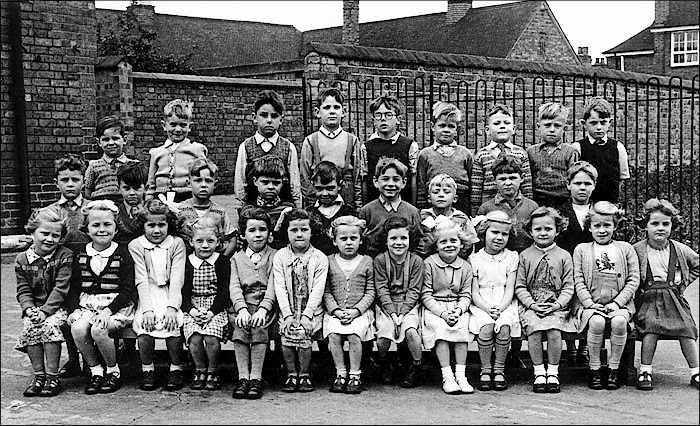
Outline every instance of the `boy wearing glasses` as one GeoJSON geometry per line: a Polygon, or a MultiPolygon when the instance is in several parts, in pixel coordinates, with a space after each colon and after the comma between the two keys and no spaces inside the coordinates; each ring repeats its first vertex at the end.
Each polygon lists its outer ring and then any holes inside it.
{"type": "Polygon", "coordinates": [[[380,158],[384,157],[395,158],[407,167],[406,185],[400,194],[403,199],[415,205],[417,200],[416,170],[419,151],[418,144],[398,131],[398,127],[401,116],[401,104],[397,98],[388,94],[384,94],[373,100],[369,107],[375,130],[363,147],[365,160],[362,167],[363,183],[363,191],[365,204],[379,197],[379,192],[372,182],[372,175],[380,158]]]}

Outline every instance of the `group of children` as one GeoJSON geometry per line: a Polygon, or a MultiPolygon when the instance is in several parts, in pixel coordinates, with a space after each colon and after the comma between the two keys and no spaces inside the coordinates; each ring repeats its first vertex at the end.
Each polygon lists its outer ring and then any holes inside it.
{"type": "Polygon", "coordinates": [[[455,140],[462,113],[450,103],[436,102],[431,119],[436,143],[423,149],[397,130],[402,112],[397,98],[382,95],[369,105],[376,131],[365,144],[341,127],[344,97],[336,88],[320,91],[315,112],[322,127],[304,140],[299,157],[293,144],[278,134],[285,106],[275,91],[262,91],[254,105],[255,135],[240,144],[235,169],[235,218],[212,199],[219,169],[207,156],[207,147],[187,139],[192,122],[192,103],[176,99],[165,106],[162,125],[168,140],[152,151],[148,173],[123,153],[125,130],[118,117],[105,117],[98,125],[98,141],[105,155],[87,166],[74,154],[56,161],[56,181],[62,199],[34,213],[25,228],[34,244],[16,258],[17,292],[25,324],[16,347],[29,355],[35,375],[24,396],[56,396],[61,390],[58,365],[63,340],[70,354],[63,375],[79,372],[78,351],[91,371],[85,394],[115,392],[122,384],[112,335],[130,325],[138,336],[142,391],[157,388],[153,358],[155,339],[165,339],[171,362],[164,390],[182,389],[185,343],[196,366],[192,389],[218,390],[221,342],[233,340],[238,374],[232,397],[257,400],[262,394],[262,371],[270,340],[279,348],[286,370],[283,392],[314,391],[309,369],[313,342],[331,353],[337,373],[329,391],[354,394],[362,391],[362,354],[375,339],[382,383],[396,381],[389,351],[392,343],[407,347],[411,358],[399,385],[412,388],[422,383],[422,351],[434,349],[442,372],[442,388],[447,394],[474,393],[466,376],[467,344],[477,340],[481,367],[476,388],[483,391],[508,389],[504,366],[511,345],[526,337],[534,368],[533,392],[560,392],[558,368],[562,350],[562,333],[587,332],[578,349],[588,347],[590,389],[616,389],[620,386],[619,365],[627,334],[635,322],[644,336],[638,389],[652,389],[651,364],[659,335],[677,336],[691,371],[691,385],[698,387],[697,329],[682,291],[697,279],[700,269],[697,252],[669,237],[681,217],[667,200],[649,199],[639,222],[649,237],[634,246],[612,238],[624,214],[616,205],[618,181],[629,176],[623,144],[606,137],[613,110],[599,97],[588,102],[582,119],[589,137],[570,146],[561,140],[569,112],[562,104],[548,103],[539,108],[541,143],[524,150],[510,141],[515,129],[512,113],[504,104],[490,109],[485,127],[490,143],[473,155],[455,140]],[[610,335],[609,375],[602,375],[600,355],[606,333],[610,335]],[[547,368],[544,364],[543,341],[547,341],[547,368]]]}

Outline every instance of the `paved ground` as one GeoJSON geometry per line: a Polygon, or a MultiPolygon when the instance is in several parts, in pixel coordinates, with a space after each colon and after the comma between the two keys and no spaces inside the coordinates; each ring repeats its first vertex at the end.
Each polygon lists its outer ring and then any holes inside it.
{"type": "MultiPolygon", "coordinates": [[[[114,394],[89,396],[82,394],[87,378],[63,380],[64,392],[56,398],[23,398],[22,393],[32,376],[28,356],[13,349],[21,326],[19,305],[16,300],[14,271],[12,265],[13,255],[3,255],[0,276],[2,280],[0,304],[2,315],[0,422],[4,424],[256,424],[264,423],[363,424],[387,423],[416,424],[699,424],[699,393],[688,385],[689,376],[685,361],[676,341],[663,341],[659,343],[654,365],[655,391],[643,393],[631,387],[624,387],[617,391],[591,391],[586,386],[585,370],[562,368],[562,393],[555,395],[538,395],[531,392],[532,370],[507,370],[511,386],[506,392],[478,392],[472,395],[447,396],[440,388],[439,370],[434,366],[429,367],[427,384],[413,390],[369,383],[366,391],[359,395],[332,394],[328,392],[329,380],[326,376],[316,382],[317,390],[307,394],[283,394],[276,380],[266,389],[262,399],[257,401],[233,400],[231,394],[235,373],[231,351],[226,353],[223,366],[224,386],[220,392],[193,391],[188,388],[175,392],[164,391],[160,388],[152,392],[139,391],[137,371],[125,370],[127,376],[125,386],[114,394]]],[[[688,289],[686,295],[691,304],[696,321],[698,317],[698,283],[688,289]]],[[[470,346],[469,381],[475,384],[477,368],[476,347],[470,346]]],[[[640,346],[637,342],[637,366],[640,346]]]]}

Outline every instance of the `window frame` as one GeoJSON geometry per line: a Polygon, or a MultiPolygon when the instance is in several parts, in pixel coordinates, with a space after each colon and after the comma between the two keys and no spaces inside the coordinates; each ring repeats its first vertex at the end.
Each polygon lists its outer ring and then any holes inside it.
{"type": "Polygon", "coordinates": [[[700,35],[698,29],[690,29],[671,32],[670,43],[670,63],[671,67],[699,66],[700,62],[698,59],[700,56],[700,51],[698,47],[700,44],[700,35]],[[695,34],[695,50],[688,50],[688,39],[690,34],[695,34]],[[674,48],[677,43],[682,43],[683,50],[674,51],[674,48]],[[683,55],[684,62],[676,62],[676,55],[683,55]],[[688,61],[688,56],[695,53],[696,61],[688,61]],[[677,39],[681,34],[683,37],[682,41],[677,41],[677,39]]]}

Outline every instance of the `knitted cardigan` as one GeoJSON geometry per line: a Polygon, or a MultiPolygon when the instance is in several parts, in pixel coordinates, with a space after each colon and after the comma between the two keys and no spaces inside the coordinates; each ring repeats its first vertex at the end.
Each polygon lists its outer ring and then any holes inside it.
{"type": "Polygon", "coordinates": [[[17,298],[22,310],[21,316],[24,317],[26,309],[32,307],[39,307],[41,311],[45,313],[47,317],[53,315],[60,307],[65,306],[65,299],[69,291],[70,285],[71,270],[73,261],[73,253],[66,247],[58,246],[51,257],[50,261],[46,262],[40,258],[29,264],[27,258],[26,251],[18,254],[15,260],[15,271],[17,282],[17,298]]]}
{"type": "MultiPolygon", "coordinates": [[[[421,292],[421,299],[425,308],[430,310],[434,315],[439,316],[444,312],[443,307],[438,301],[456,301],[459,308],[465,313],[471,304],[472,298],[471,291],[473,275],[472,269],[470,263],[459,257],[449,266],[436,253],[428,257],[424,262],[424,275],[423,286],[421,292]],[[447,282],[445,271],[448,268],[453,268],[460,271],[460,281],[455,287],[454,282],[447,282]]],[[[458,272],[454,271],[457,277],[458,272]]]]}
{"type": "Polygon", "coordinates": [[[573,276],[573,262],[570,254],[560,247],[556,246],[546,251],[546,252],[539,249],[533,245],[521,252],[519,256],[519,262],[515,285],[515,294],[522,304],[529,309],[532,304],[537,302],[533,299],[530,291],[535,271],[543,257],[548,257],[548,261],[551,271],[551,276],[554,286],[559,293],[556,302],[564,309],[568,310],[567,306],[575,292],[573,276]]]}
{"type": "MultiPolygon", "coordinates": [[[[288,246],[277,251],[273,260],[273,265],[272,278],[274,282],[275,294],[281,316],[281,320],[293,314],[291,303],[294,291],[292,280],[292,269],[291,262],[294,257],[291,248],[288,246]]],[[[322,314],[323,310],[322,302],[328,273],[328,257],[322,252],[312,246],[308,249],[312,251],[311,253],[308,268],[309,278],[308,276],[309,294],[306,306],[304,310],[301,314],[311,319],[322,314]]]]}
{"type": "Polygon", "coordinates": [[[150,158],[146,195],[145,196],[146,200],[152,199],[156,194],[165,193],[170,190],[177,192],[186,192],[190,191],[188,174],[190,165],[192,161],[199,157],[206,157],[208,153],[207,147],[203,144],[186,139],[180,142],[174,154],[174,164],[170,166],[170,154],[171,150],[170,146],[163,145],[149,150],[150,158]]]}
{"type": "Polygon", "coordinates": [[[402,283],[401,287],[395,285],[396,277],[393,276],[391,265],[388,252],[383,252],[374,259],[374,269],[376,293],[382,308],[390,315],[395,312],[398,315],[407,315],[420,301],[420,294],[423,283],[424,265],[423,261],[419,256],[414,253],[408,252],[403,268],[409,268],[408,273],[408,283],[402,283]],[[385,267],[389,259],[389,270],[385,267]]]}
{"type": "MultiPolygon", "coordinates": [[[[699,255],[691,248],[684,244],[674,240],[668,240],[675,248],[680,266],[680,270],[682,278],[681,293],[685,290],[685,288],[696,280],[700,274],[700,264],[699,255]]],[[[645,239],[638,242],[633,246],[638,256],[640,271],[640,284],[645,282],[648,262],[647,253],[648,240],[645,239]]]]}
{"type": "MultiPolygon", "coordinates": [[[[151,300],[149,287],[155,280],[151,255],[151,250],[147,250],[139,241],[141,236],[129,243],[128,247],[134,261],[135,279],[135,283],[138,291],[139,303],[142,307],[143,312],[154,309],[151,300]]],[[[180,309],[182,302],[182,288],[184,284],[184,278],[186,259],[186,250],[185,245],[182,239],[178,237],[173,237],[174,241],[167,250],[167,263],[166,268],[169,279],[168,300],[168,306],[173,308],[180,309]]]]}
{"type": "Polygon", "coordinates": [[[328,256],[329,268],[324,294],[324,304],[328,313],[332,314],[335,309],[350,309],[355,308],[362,314],[368,309],[374,301],[376,293],[374,279],[373,261],[369,256],[359,255],[363,258],[348,279],[340,267],[337,261],[337,254],[328,256]]]}
{"type": "Polygon", "coordinates": [[[273,264],[273,259],[277,251],[267,246],[260,252],[261,258],[257,268],[243,249],[235,253],[231,261],[231,273],[229,289],[230,297],[233,304],[233,309],[236,313],[252,304],[265,309],[268,313],[272,313],[275,305],[275,289],[273,280],[271,275],[273,264]]]}

